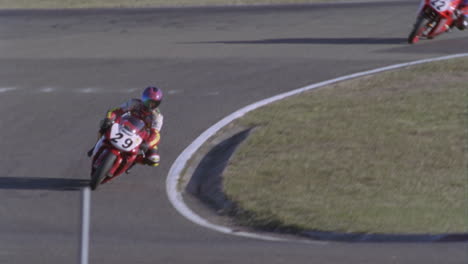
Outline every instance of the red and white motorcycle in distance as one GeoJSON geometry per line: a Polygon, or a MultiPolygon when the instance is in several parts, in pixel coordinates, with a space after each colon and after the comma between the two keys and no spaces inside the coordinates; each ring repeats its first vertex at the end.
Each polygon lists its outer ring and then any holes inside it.
{"type": "Polygon", "coordinates": [[[91,179],[90,186],[93,191],[99,186],[97,185],[103,184],[111,180],[125,172],[133,166],[137,162],[141,162],[144,157],[144,152],[147,150],[146,139],[150,136],[143,121],[129,113],[125,114],[117,118],[108,130],[104,134],[97,143],[93,151],[92,158],[91,179]]]}
{"type": "Polygon", "coordinates": [[[454,25],[458,16],[457,9],[462,0],[423,0],[419,10],[417,19],[411,32],[408,38],[408,42],[411,44],[417,43],[421,38],[426,38],[431,39],[438,35],[439,35],[450,30],[454,25]]]}

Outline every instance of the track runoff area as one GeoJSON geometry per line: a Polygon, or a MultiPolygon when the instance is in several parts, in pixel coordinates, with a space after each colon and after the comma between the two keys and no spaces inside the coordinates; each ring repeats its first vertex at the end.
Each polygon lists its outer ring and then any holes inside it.
{"type": "Polygon", "coordinates": [[[321,82],[313,84],[288,92],[284,93],[268,98],[247,106],[227,116],[209,128],[197,138],[180,154],[171,167],[166,182],[166,187],[168,198],[176,210],[186,218],[196,224],[219,232],[233,235],[271,241],[290,241],[290,239],[285,239],[272,236],[258,234],[245,232],[240,232],[228,227],[214,224],[203,218],[189,208],[185,202],[182,195],[183,191],[179,187],[179,182],[181,175],[189,160],[200,148],[205,142],[223,128],[235,120],[242,117],[249,112],[266,105],[289,97],[298,94],[321,87],[352,79],[405,67],[432,62],[441,61],[464,57],[468,57],[468,53],[461,53],[452,55],[426,59],[392,65],[371,70],[352,74],[321,82]]]}

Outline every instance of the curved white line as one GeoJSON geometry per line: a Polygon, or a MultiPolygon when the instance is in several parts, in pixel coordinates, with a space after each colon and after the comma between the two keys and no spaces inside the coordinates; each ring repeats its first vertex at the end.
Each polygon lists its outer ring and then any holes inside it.
{"type": "Polygon", "coordinates": [[[181,193],[177,187],[181,173],[187,162],[192,156],[202,145],[206,141],[222,128],[237,119],[243,116],[247,113],[258,108],[268,104],[285,98],[294,95],[323,86],[363,76],[382,72],[418,64],[464,57],[468,56],[468,53],[462,53],[453,55],[421,60],[393,65],[372,70],[357,73],[321,82],[314,84],[288,92],[266,99],[260,101],[245,107],[227,116],[215,124],[204,132],[183,151],[176,160],[171,167],[166,182],[166,189],[168,197],[174,208],[185,217],[195,223],[204,227],[224,233],[265,240],[274,241],[288,241],[274,237],[244,232],[236,232],[232,229],[211,223],[201,217],[194,212],[185,204],[181,193]]]}

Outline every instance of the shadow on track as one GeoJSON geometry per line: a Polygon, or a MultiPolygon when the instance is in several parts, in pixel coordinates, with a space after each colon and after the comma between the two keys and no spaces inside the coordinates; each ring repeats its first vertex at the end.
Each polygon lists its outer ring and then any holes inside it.
{"type": "Polygon", "coordinates": [[[78,191],[85,187],[89,185],[89,180],[77,179],[55,178],[27,177],[0,177],[0,189],[5,189],[28,190],[41,190],[64,191],[78,191]]]}
{"type": "Polygon", "coordinates": [[[468,44],[468,37],[464,37],[448,39],[444,39],[444,35],[439,38],[433,39],[434,40],[423,39],[418,43],[414,45],[409,45],[406,47],[397,46],[399,47],[393,47],[387,50],[382,51],[384,52],[405,53],[417,54],[434,53],[445,54],[466,53],[468,44]]]}
{"type": "Polygon", "coordinates": [[[333,44],[337,45],[356,44],[368,45],[389,44],[407,44],[407,38],[282,38],[280,39],[249,40],[231,41],[218,41],[196,42],[187,42],[183,44],[333,44]]]}

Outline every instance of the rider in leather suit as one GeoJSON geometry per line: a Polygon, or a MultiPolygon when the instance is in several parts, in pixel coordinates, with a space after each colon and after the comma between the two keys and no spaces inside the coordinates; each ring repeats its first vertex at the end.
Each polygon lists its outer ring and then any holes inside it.
{"type": "MultiPolygon", "coordinates": [[[[160,140],[160,133],[163,123],[163,116],[158,107],[162,100],[162,90],[153,86],[145,88],[140,99],[135,98],[131,99],[124,103],[119,107],[112,109],[108,111],[105,119],[101,121],[100,131],[99,139],[105,131],[111,126],[116,117],[128,112],[130,112],[144,121],[150,133],[148,140],[139,147],[145,151],[145,158],[143,161],[144,164],[152,166],[158,166],[160,161],[160,157],[157,151],[160,140]]],[[[92,155],[94,147],[88,152],[88,156],[92,155]]]]}

